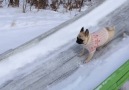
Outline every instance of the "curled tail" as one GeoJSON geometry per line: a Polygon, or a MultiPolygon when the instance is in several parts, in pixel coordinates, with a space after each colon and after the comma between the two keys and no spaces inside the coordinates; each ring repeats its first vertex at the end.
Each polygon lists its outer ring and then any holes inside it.
{"type": "Polygon", "coordinates": [[[115,26],[110,26],[112,27],[107,27],[105,28],[109,31],[115,30],[115,26]]]}

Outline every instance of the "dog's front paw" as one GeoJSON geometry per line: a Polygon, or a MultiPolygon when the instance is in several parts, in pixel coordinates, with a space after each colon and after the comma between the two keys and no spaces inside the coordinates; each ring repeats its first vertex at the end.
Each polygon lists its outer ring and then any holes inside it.
{"type": "Polygon", "coordinates": [[[85,53],[81,53],[77,55],[80,57],[84,55],[84,54],[85,53]]]}
{"type": "Polygon", "coordinates": [[[90,62],[90,59],[87,59],[83,62],[88,63],[90,62]]]}
{"type": "Polygon", "coordinates": [[[90,60],[86,60],[85,63],[89,63],[90,60]]]}
{"type": "Polygon", "coordinates": [[[85,64],[89,62],[89,61],[86,60],[82,62],[85,64]]]}

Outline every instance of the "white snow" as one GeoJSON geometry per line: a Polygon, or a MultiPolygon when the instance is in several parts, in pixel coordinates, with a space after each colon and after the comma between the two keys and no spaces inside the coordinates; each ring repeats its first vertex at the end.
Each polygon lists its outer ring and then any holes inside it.
{"type": "Polygon", "coordinates": [[[129,90],[129,81],[128,81],[119,89],[122,90],[129,90]]]}
{"type": "Polygon", "coordinates": [[[10,49],[12,49],[38,36],[54,27],[67,20],[71,18],[68,14],[64,14],[48,10],[36,11],[35,11],[24,13],[23,14],[19,8],[0,8],[0,28],[0,42],[1,40],[0,47],[0,54],[10,49]]]}
{"type": "MultiPolygon", "coordinates": [[[[86,27],[95,26],[100,20],[113,11],[127,1],[128,0],[108,0],[103,4],[101,5],[85,16],[67,26],[63,28],[59,31],[55,33],[47,38],[46,38],[33,47],[23,51],[11,56],[5,60],[1,61],[0,64],[0,79],[19,68],[24,66],[27,64],[32,62],[38,58],[47,55],[48,53],[57,49],[63,45],[67,43],[73,39],[77,36],[78,32],[82,26],[86,27]],[[67,34],[67,38],[66,36],[67,34]]],[[[72,75],[63,82],[49,89],[56,90],[91,90],[101,82],[122,64],[126,61],[129,57],[127,54],[129,53],[129,48],[127,44],[129,44],[129,38],[126,38],[112,50],[110,51],[102,57],[90,63],[79,68],[79,70],[72,75]],[[108,54],[115,51],[117,51],[117,52],[110,54],[108,54]],[[104,72],[109,73],[109,75],[105,74],[104,72]],[[107,57],[107,55],[110,55],[110,57],[107,57]],[[96,79],[96,77],[98,78],[100,79],[96,79]],[[101,60],[106,59],[103,61],[101,60]],[[92,73],[91,71],[92,69],[92,73]]],[[[15,15],[14,18],[16,25],[18,25],[14,30],[13,34],[11,35],[17,34],[16,32],[18,27],[21,27],[20,23],[17,23],[21,21],[19,20],[18,22],[16,18],[16,22],[15,20],[15,15]]],[[[4,34],[5,31],[5,34],[8,33],[10,28],[14,28],[8,25],[2,28],[4,28],[5,29],[1,30],[4,34]]],[[[35,25],[35,21],[36,19],[33,20],[29,22],[31,23],[25,22],[29,24],[27,25],[35,25]]],[[[36,28],[42,27],[42,20],[36,25],[40,25],[36,28]]],[[[22,29],[20,33],[22,32],[22,30],[26,31],[27,29],[23,28],[22,29]]],[[[6,44],[3,45],[8,45],[8,42],[7,44],[5,43],[6,39],[2,42],[6,44]]],[[[37,35],[42,32],[42,30],[40,29],[38,34],[37,35]]],[[[31,29],[33,29],[33,27],[28,29],[30,30],[32,33],[31,29]]],[[[37,19],[39,20],[40,20],[41,17],[37,19]]],[[[5,23],[9,22],[10,24],[10,21],[8,21],[5,23]]],[[[4,16],[5,15],[1,16],[4,17],[4,16]]],[[[25,19],[24,19],[25,21],[27,20],[25,19]]],[[[24,35],[27,36],[29,35],[24,35]]],[[[16,41],[11,41],[14,42],[16,41]]]]}
{"type": "Polygon", "coordinates": [[[49,90],[92,90],[96,87],[103,81],[113,72],[123,64],[129,59],[128,52],[129,54],[129,46],[128,48],[129,41],[129,37],[125,38],[124,37],[123,41],[118,44],[114,46],[112,44],[113,49],[109,50],[106,54],[101,57],[96,59],[91,62],[80,67],[79,70],[78,70],[73,74],[65,80],[56,85],[52,87],[52,86],[50,87],[49,85],[49,90]]]}
{"type": "MultiPolygon", "coordinates": [[[[8,9],[7,4],[8,1],[4,0],[4,7],[2,8],[0,8],[0,28],[0,42],[1,40],[0,47],[0,54],[5,52],[6,51],[10,49],[14,49],[14,48],[19,46],[28,41],[42,34],[64,22],[74,17],[74,16],[80,14],[78,13],[81,13],[76,10],[65,12],[67,11],[62,12],[61,13],[62,7],[60,11],[59,9],[58,12],[53,11],[49,10],[38,10],[33,8],[31,11],[27,10],[27,13],[22,13],[22,5],[20,5],[20,8],[15,8],[9,7],[8,9]],[[15,43],[16,42],[18,43],[15,43]]],[[[82,8],[82,12],[87,9],[87,6],[86,6],[82,8]]]]}

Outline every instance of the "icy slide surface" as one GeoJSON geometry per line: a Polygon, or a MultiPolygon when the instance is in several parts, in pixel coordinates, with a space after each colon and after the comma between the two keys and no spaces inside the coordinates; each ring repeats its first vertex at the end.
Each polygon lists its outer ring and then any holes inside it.
{"type": "MultiPolygon", "coordinates": [[[[86,56],[80,57],[77,56],[81,49],[81,47],[76,44],[74,39],[77,35],[79,30],[82,26],[89,27],[93,26],[90,28],[91,32],[95,31],[96,30],[100,27],[102,26],[106,26],[107,24],[111,25],[115,25],[117,30],[117,33],[122,30],[127,30],[128,32],[129,25],[128,27],[129,16],[128,18],[129,10],[128,6],[129,2],[129,1],[125,0],[117,0],[117,4],[115,0],[108,0],[103,4],[98,7],[84,17],[80,18],[79,20],[64,28],[63,28],[59,31],[45,39],[36,46],[25,51],[17,54],[5,60],[0,63],[3,67],[11,62],[15,62],[16,64],[15,60],[17,59],[17,67],[11,69],[13,70],[12,74],[7,74],[9,70],[5,71],[0,70],[2,75],[1,76],[1,81],[6,81],[6,82],[1,85],[0,88],[2,90],[7,90],[11,88],[13,90],[30,90],[28,89],[34,90],[38,89],[39,90],[91,90],[94,88],[107,77],[115,70],[121,65],[129,58],[127,54],[129,53],[129,49],[128,45],[129,40],[128,36],[123,38],[124,37],[120,36],[116,39],[115,39],[110,43],[97,52],[93,59],[90,63],[86,64],[82,64],[83,60],[85,60],[86,56]],[[27,63],[31,62],[36,59],[37,60],[27,65],[23,68],[16,70],[20,65],[24,65],[26,63],[24,62],[20,62],[20,61],[24,60],[28,61],[27,63]],[[47,51],[52,51],[52,53],[47,55],[45,58],[45,56],[47,51]],[[110,4],[115,4],[112,8],[110,8],[110,4]],[[2,77],[4,77],[6,76],[8,80],[6,80],[2,77]],[[108,8],[107,12],[105,10],[108,8]],[[103,13],[102,15],[102,11],[105,11],[103,13]],[[59,48],[57,48],[61,46],[63,47],[59,48]],[[99,23],[97,22],[102,21],[99,23]],[[18,66],[19,61],[20,63],[18,66]],[[88,22],[87,24],[85,23],[88,22]]],[[[11,67],[8,68],[10,68],[13,66],[7,65],[11,67]]]]}

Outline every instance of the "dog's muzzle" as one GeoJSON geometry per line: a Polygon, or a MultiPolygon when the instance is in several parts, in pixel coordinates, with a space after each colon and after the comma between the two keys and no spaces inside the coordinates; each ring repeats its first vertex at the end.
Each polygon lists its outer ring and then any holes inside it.
{"type": "Polygon", "coordinates": [[[83,44],[83,40],[77,37],[76,43],[81,44],[83,44]]]}

